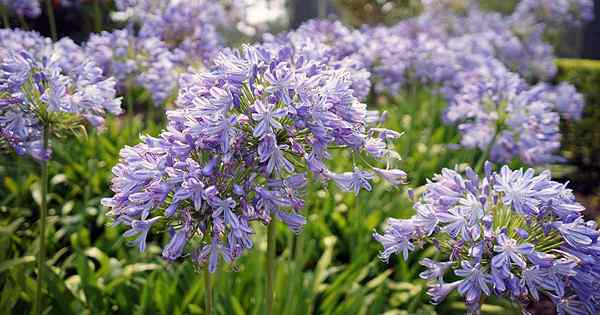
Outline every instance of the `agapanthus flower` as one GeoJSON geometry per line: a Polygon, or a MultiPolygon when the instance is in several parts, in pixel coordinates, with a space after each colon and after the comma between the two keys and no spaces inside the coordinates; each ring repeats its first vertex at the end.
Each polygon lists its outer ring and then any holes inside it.
{"type": "Polygon", "coordinates": [[[48,137],[52,134],[74,129],[85,119],[93,126],[100,127],[103,123],[106,113],[120,114],[120,99],[115,98],[114,79],[104,77],[101,70],[88,58],[67,71],[62,68],[61,58],[51,50],[49,55],[38,57],[21,50],[11,52],[0,64],[0,135],[3,141],[7,142],[20,154],[27,154],[37,159],[47,159],[50,155],[50,148],[43,149],[43,136],[48,137]],[[44,129],[49,133],[44,135],[44,129]]]}
{"type": "MultiPolygon", "coordinates": [[[[83,47],[79,46],[69,38],[65,37],[55,42],[48,38],[42,36],[38,33],[34,31],[25,31],[18,29],[0,29],[0,59],[9,59],[12,55],[21,51],[25,51],[35,59],[43,59],[51,56],[60,67],[62,72],[67,76],[74,80],[80,74],[82,65],[89,61],[89,57],[83,47]]],[[[102,73],[106,76],[106,72],[102,73]]]]}
{"type": "Polygon", "coordinates": [[[384,140],[381,150],[393,152],[389,142],[400,133],[380,128],[372,128],[368,121],[366,106],[354,98],[348,73],[344,70],[329,68],[288,47],[264,46],[244,46],[240,51],[226,50],[216,57],[214,71],[182,75],[176,110],[168,112],[168,127],[157,137],[143,137],[141,144],[121,150],[120,161],[113,169],[112,189],[115,195],[102,201],[117,222],[133,227],[131,223],[158,219],[157,224],[171,231],[171,239],[163,251],[163,258],[173,261],[190,252],[193,262],[208,265],[209,271],[214,272],[220,259],[231,262],[253,246],[254,227],[250,224],[253,220],[272,225],[272,220],[281,220],[294,232],[299,233],[306,222],[303,213],[305,188],[309,179],[316,182],[334,181],[343,190],[359,191],[371,189],[370,179],[376,174],[399,185],[405,173],[390,168],[395,162],[389,158],[392,154],[373,156],[366,148],[367,139],[380,138],[384,140]],[[336,174],[326,166],[332,146],[356,157],[354,169],[336,174]],[[371,165],[385,165],[375,171],[371,165]]]}
{"type": "Polygon", "coordinates": [[[481,306],[487,296],[496,296],[510,299],[525,306],[538,302],[544,295],[555,303],[557,312],[561,314],[597,314],[600,310],[598,284],[600,253],[599,241],[600,231],[594,221],[584,221],[582,214],[584,208],[565,185],[552,180],[549,170],[536,174],[534,170],[512,170],[504,165],[498,173],[493,171],[491,164],[486,162],[484,176],[480,177],[468,167],[463,174],[446,168],[425,185],[424,191],[415,204],[416,215],[408,219],[389,218],[383,234],[374,233],[374,238],[384,246],[380,256],[386,261],[394,252],[407,259],[412,251],[417,251],[425,244],[432,244],[440,253],[440,261],[427,258],[420,263],[427,269],[419,275],[430,282],[428,293],[434,305],[444,300],[449,293],[455,290],[464,298],[470,314],[480,314],[481,306]]]}
{"type": "Polygon", "coordinates": [[[117,1],[117,7],[121,12],[116,13],[122,15],[139,30],[136,35],[139,39],[152,38],[157,38],[166,44],[169,50],[175,54],[180,61],[189,65],[196,63],[202,63],[207,64],[223,46],[223,38],[217,29],[222,28],[229,28],[237,23],[228,12],[223,4],[219,1],[202,0],[182,1],[171,0],[163,1],[155,1],[141,0],[139,1],[117,1]]]}
{"type": "Polygon", "coordinates": [[[529,164],[541,164],[557,160],[555,153],[560,146],[559,115],[555,110],[555,106],[534,88],[529,88],[526,83],[515,74],[508,71],[500,64],[493,63],[474,71],[466,72],[461,75],[462,85],[458,91],[451,93],[450,103],[445,114],[446,121],[457,125],[462,135],[461,144],[467,147],[477,147],[489,153],[492,160],[500,162],[507,162],[516,157],[529,164]]]}
{"type": "Polygon", "coordinates": [[[75,43],[69,37],[65,37],[49,45],[48,44],[42,53],[55,55],[61,68],[69,75],[77,75],[80,66],[90,59],[86,54],[83,48],[75,43]]]}
{"type": "MultiPolygon", "coordinates": [[[[64,0],[59,0],[61,6],[66,7],[79,6],[87,4],[92,4],[96,1],[109,3],[112,1],[108,0],[64,0]]],[[[118,1],[117,1],[115,2],[120,2],[118,1]]]]}
{"type": "Polygon", "coordinates": [[[370,79],[371,74],[368,68],[370,65],[367,59],[362,56],[362,45],[367,42],[367,37],[359,31],[350,29],[338,21],[322,20],[315,19],[305,22],[295,30],[276,36],[268,35],[264,36],[266,44],[273,44],[277,46],[288,46],[292,49],[304,53],[302,54],[314,61],[313,67],[330,67],[336,69],[343,69],[349,73],[352,81],[351,86],[354,92],[354,96],[361,100],[366,98],[369,93],[371,85],[370,79]]]}
{"type": "Polygon", "coordinates": [[[11,52],[24,50],[35,56],[39,55],[45,48],[52,45],[52,42],[50,38],[45,38],[38,33],[33,31],[26,31],[16,28],[14,29],[0,29],[0,59],[8,58],[11,52]]]}
{"type": "Polygon", "coordinates": [[[425,4],[426,10],[420,16],[402,21],[391,27],[380,26],[365,28],[359,31],[349,29],[339,23],[323,20],[308,21],[297,30],[282,35],[265,37],[267,44],[284,45],[300,51],[329,66],[351,69],[355,97],[364,98],[370,91],[371,80],[375,91],[395,95],[408,85],[426,85],[442,95],[449,104],[444,117],[446,123],[456,125],[461,133],[461,146],[478,148],[489,154],[491,159],[498,162],[507,162],[517,158],[530,165],[550,163],[561,159],[555,154],[560,146],[559,122],[561,116],[566,119],[578,119],[583,107],[583,99],[572,86],[563,83],[555,87],[545,84],[529,86],[528,80],[550,80],[556,72],[552,47],[544,41],[544,28],[542,24],[533,24],[500,14],[481,11],[475,1],[436,1],[425,4]]]}
{"type": "Polygon", "coordinates": [[[521,0],[518,4],[513,14],[515,18],[523,20],[531,18],[540,23],[548,23],[557,26],[573,25],[578,26],[589,21],[593,20],[594,14],[593,12],[594,4],[592,0],[562,0],[558,1],[540,0],[521,0]]]}
{"type": "Polygon", "coordinates": [[[4,6],[18,15],[25,16],[30,18],[34,18],[38,17],[41,13],[40,0],[1,0],[0,5],[4,6]]]}
{"type": "Polygon", "coordinates": [[[359,51],[372,71],[372,80],[376,91],[389,93],[394,95],[399,92],[404,85],[408,80],[407,76],[408,70],[411,66],[415,53],[413,49],[416,46],[412,38],[404,36],[393,36],[395,27],[388,28],[381,26],[377,27],[363,29],[363,34],[369,39],[359,51]],[[386,49],[382,49],[382,44],[387,41],[386,49]]]}
{"type": "Polygon", "coordinates": [[[427,9],[419,16],[403,20],[390,27],[379,26],[362,30],[370,41],[363,41],[358,54],[362,55],[371,67],[376,87],[380,91],[394,95],[408,82],[414,80],[420,83],[437,84],[454,79],[455,74],[476,68],[478,64],[492,59],[501,62],[510,70],[519,74],[526,79],[539,80],[552,79],[556,73],[556,68],[552,46],[544,41],[545,25],[492,12],[485,12],[479,8],[476,1],[433,1],[425,5],[427,9]]]}
{"type": "Polygon", "coordinates": [[[202,62],[206,62],[220,49],[222,40],[217,31],[217,27],[226,27],[229,21],[226,20],[225,7],[218,1],[207,1],[196,0],[187,2],[175,1],[170,1],[156,2],[160,7],[150,11],[145,11],[143,18],[139,36],[143,38],[148,37],[156,37],[167,43],[170,47],[177,48],[185,52],[187,58],[201,58],[202,62]]]}
{"type": "Polygon", "coordinates": [[[166,100],[173,97],[177,87],[177,75],[185,70],[185,66],[177,63],[178,57],[168,48],[166,44],[157,37],[139,38],[126,29],[91,35],[84,49],[107,74],[115,77],[119,84],[119,89],[133,88],[140,85],[151,94],[155,106],[162,106],[166,100]]]}
{"type": "Polygon", "coordinates": [[[556,86],[543,86],[544,90],[542,97],[543,97],[554,105],[554,110],[559,113],[566,119],[576,120],[581,118],[585,104],[583,95],[577,91],[575,87],[569,83],[565,82],[562,82],[556,86]]]}
{"type": "Polygon", "coordinates": [[[116,78],[120,87],[126,85],[129,78],[136,71],[138,66],[135,60],[136,50],[136,40],[127,29],[110,32],[104,31],[98,34],[91,34],[89,39],[85,45],[85,50],[88,55],[92,57],[98,66],[106,73],[116,78]]]}

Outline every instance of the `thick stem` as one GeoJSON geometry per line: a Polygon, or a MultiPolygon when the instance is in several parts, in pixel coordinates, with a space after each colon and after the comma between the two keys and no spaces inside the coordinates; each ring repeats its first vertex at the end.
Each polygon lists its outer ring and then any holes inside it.
{"type": "Polygon", "coordinates": [[[95,31],[96,33],[100,33],[102,30],[102,13],[100,5],[100,0],[94,0],[94,17],[95,31]]]}
{"type": "Polygon", "coordinates": [[[370,85],[369,92],[367,96],[367,104],[374,104],[374,108],[375,107],[378,105],[376,101],[377,99],[377,95],[375,89],[374,83],[370,85]]]}
{"type": "Polygon", "coordinates": [[[145,120],[146,127],[151,126],[153,126],[155,121],[155,106],[154,104],[150,104],[148,108],[147,115],[148,116],[145,120]]]}
{"type": "Polygon", "coordinates": [[[17,14],[18,19],[22,29],[27,30],[29,30],[29,27],[27,22],[24,16],[19,14],[17,14]]]}
{"type": "Polygon", "coordinates": [[[267,257],[266,264],[267,280],[265,293],[266,301],[266,315],[273,315],[273,308],[274,294],[273,285],[275,273],[275,219],[272,214],[271,220],[268,226],[267,237],[267,257]]]}
{"type": "Polygon", "coordinates": [[[475,167],[475,171],[476,173],[480,173],[484,165],[485,161],[489,159],[489,155],[492,149],[495,144],[499,132],[497,131],[488,145],[485,150],[481,155],[475,167]]]}
{"type": "Polygon", "coordinates": [[[204,287],[205,293],[205,310],[206,310],[205,314],[208,315],[212,315],[213,313],[213,297],[211,281],[211,276],[207,266],[206,265],[203,271],[205,288],[204,287]]]}
{"type": "Polygon", "coordinates": [[[134,97],[131,87],[127,87],[126,96],[127,109],[127,113],[129,118],[132,118],[134,114],[134,97]]]}
{"type": "Polygon", "coordinates": [[[6,29],[10,29],[10,23],[8,13],[8,8],[2,5],[0,5],[1,15],[2,13],[2,18],[4,26],[6,29]]]}
{"type": "MultiPolygon", "coordinates": [[[[46,238],[47,204],[48,178],[48,161],[44,158],[41,162],[41,204],[39,224],[39,228],[40,232],[39,237],[39,248],[37,261],[38,265],[38,274],[35,304],[34,303],[35,314],[41,314],[43,309],[42,296],[44,281],[45,264],[46,254],[46,238]]],[[[45,126],[42,134],[44,155],[46,154],[48,147],[48,127],[45,126]]]]}
{"type": "Polygon", "coordinates": [[[128,133],[128,139],[129,143],[131,143],[133,139],[133,126],[135,125],[133,121],[134,115],[134,97],[130,87],[128,87],[126,91],[127,114],[127,123],[130,124],[127,129],[128,133]]]}
{"type": "Polygon", "coordinates": [[[49,25],[51,33],[51,36],[54,42],[55,40],[56,42],[57,38],[56,23],[54,13],[52,0],[46,0],[47,13],[49,25]]]}

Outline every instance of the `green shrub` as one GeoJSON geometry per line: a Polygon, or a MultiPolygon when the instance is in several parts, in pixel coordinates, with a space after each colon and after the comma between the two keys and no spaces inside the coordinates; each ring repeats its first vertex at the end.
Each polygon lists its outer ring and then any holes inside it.
{"type": "Polygon", "coordinates": [[[563,143],[563,152],[571,164],[577,167],[577,172],[571,176],[580,192],[590,193],[597,189],[597,184],[600,177],[600,61],[577,59],[559,59],[557,63],[559,70],[557,81],[566,81],[574,85],[580,93],[585,95],[586,104],[581,121],[562,122],[563,143]]]}

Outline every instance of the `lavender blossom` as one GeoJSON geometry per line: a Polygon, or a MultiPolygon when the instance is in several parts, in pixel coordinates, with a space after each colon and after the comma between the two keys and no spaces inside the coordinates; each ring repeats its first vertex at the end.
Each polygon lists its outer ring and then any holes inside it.
{"type": "Polygon", "coordinates": [[[544,90],[542,97],[554,105],[554,110],[559,113],[566,119],[573,120],[577,120],[581,118],[585,104],[583,95],[577,92],[576,88],[572,85],[566,82],[562,82],[556,86],[540,85],[544,90]]]}
{"type": "Polygon", "coordinates": [[[52,42],[50,38],[45,38],[36,32],[30,31],[24,31],[17,28],[15,29],[0,29],[0,58],[8,58],[10,53],[17,51],[24,50],[35,56],[39,55],[43,50],[52,45],[52,42]]]}
{"type": "Polygon", "coordinates": [[[526,79],[540,80],[551,80],[556,73],[552,46],[544,41],[545,25],[530,18],[520,18],[515,14],[507,17],[497,13],[481,11],[475,1],[434,1],[426,4],[426,10],[419,16],[401,21],[395,26],[367,28],[362,31],[370,40],[364,43],[360,55],[364,56],[372,70],[378,90],[395,95],[403,85],[414,80],[419,83],[442,83],[453,80],[456,73],[472,69],[482,62],[493,59],[502,63],[510,70],[519,74],[526,79]]]}
{"type": "Polygon", "coordinates": [[[27,17],[34,18],[38,17],[41,13],[40,1],[36,0],[0,0],[0,5],[4,6],[18,15],[27,17]]]}
{"type": "Polygon", "coordinates": [[[507,162],[517,157],[529,164],[540,164],[558,160],[554,153],[560,147],[559,114],[554,111],[555,106],[534,88],[528,88],[526,83],[515,74],[508,71],[501,65],[496,62],[475,71],[462,73],[463,82],[458,91],[448,93],[452,96],[452,101],[445,114],[446,121],[458,125],[459,130],[462,134],[461,144],[467,147],[476,147],[488,152],[494,161],[507,162]]]}
{"type": "Polygon", "coordinates": [[[126,29],[109,32],[104,32],[92,35],[86,45],[85,50],[108,75],[114,76],[119,84],[118,88],[122,90],[139,86],[149,91],[152,96],[155,106],[162,106],[165,101],[173,97],[177,87],[177,77],[179,73],[184,71],[184,65],[178,64],[176,54],[169,50],[165,43],[156,37],[138,38],[126,29]]]}
{"type": "Polygon", "coordinates": [[[593,19],[593,1],[589,0],[564,0],[558,1],[536,0],[521,0],[518,4],[513,14],[516,19],[526,19],[533,18],[536,22],[547,23],[552,23],[563,27],[566,25],[573,25],[578,26],[593,19]]]}
{"type": "Polygon", "coordinates": [[[314,67],[330,67],[347,71],[350,74],[351,86],[354,92],[354,96],[361,100],[365,99],[369,93],[371,85],[370,79],[369,62],[362,55],[362,45],[367,42],[367,37],[359,31],[350,29],[338,21],[320,20],[309,20],[301,25],[298,29],[278,36],[266,35],[265,40],[266,45],[286,46],[296,51],[300,51],[307,57],[319,62],[312,65],[314,67]]]}
{"type": "Polygon", "coordinates": [[[229,28],[237,23],[219,1],[202,0],[184,1],[157,1],[142,0],[138,1],[117,1],[117,15],[121,15],[140,30],[135,36],[142,40],[149,38],[157,38],[165,44],[169,51],[173,53],[178,61],[186,66],[201,64],[207,65],[210,61],[223,46],[223,40],[217,29],[222,28],[229,28]]]}
{"type": "Polygon", "coordinates": [[[394,184],[399,184],[406,175],[401,171],[388,168],[395,164],[389,142],[399,133],[380,128],[369,128],[366,107],[353,96],[349,73],[312,59],[304,51],[270,45],[245,46],[239,51],[225,50],[216,57],[214,71],[186,74],[181,77],[176,110],[168,112],[168,127],[157,137],[142,137],[142,144],[122,149],[120,161],[113,169],[112,189],[115,196],[102,200],[116,222],[131,226],[131,221],[158,218],[161,225],[172,231],[171,239],[163,251],[163,257],[170,261],[176,260],[189,251],[194,262],[207,265],[210,272],[216,271],[220,260],[231,262],[253,246],[251,221],[271,224],[274,219],[283,221],[293,232],[299,233],[307,222],[301,212],[304,206],[304,193],[308,175],[312,174],[314,181],[333,181],[343,190],[371,190],[370,180],[377,174],[394,184]],[[362,157],[356,161],[370,160],[373,164],[356,164],[351,172],[336,173],[328,169],[325,162],[330,158],[329,149],[333,146],[362,157]],[[367,147],[368,138],[381,138],[382,144],[375,155],[367,147]],[[378,160],[381,168],[373,169],[378,160]]]}
{"type": "Polygon", "coordinates": [[[25,51],[10,51],[0,65],[0,104],[0,136],[13,147],[18,154],[27,154],[36,159],[49,159],[50,150],[44,151],[42,140],[44,129],[56,132],[74,129],[84,119],[97,128],[101,126],[107,113],[120,114],[120,99],[115,99],[115,81],[111,78],[104,78],[101,70],[89,59],[72,63],[68,71],[62,67],[64,59],[50,48],[48,56],[36,57],[25,51]]]}
{"type": "Polygon", "coordinates": [[[597,266],[600,261],[599,239],[600,233],[595,222],[584,220],[581,214],[583,207],[575,201],[573,194],[561,184],[552,180],[548,170],[536,175],[533,170],[512,170],[504,165],[499,172],[493,172],[488,161],[486,165],[486,175],[480,178],[471,169],[467,169],[464,176],[456,171],[445,169],[425,186],[425,190],[415,205],[416,215],[408,219],[389,219],[383,234],[374,233],[374,238],[384,246],[380,256],[386,262],[391,254],[398,253],[406,260],[410,252],[420,249],[422,244],[433,243],[440,251],[442,261],[437,261],[427,258],[421,262],[428,269],[420,275],[431,283],[428,292],[434,304],[438,304],[451,292],[455,290],[464,298],[470,314],[478,314],[485,297],[492,295],[509,299],[525,305],[540,300],[542,293],[555,303],[557,312],[561,314],[595,314],[600,311],[597,266]],[[451,269],[459,279],[448,284],[443,280],[451,269]],[[467,206],[466,200],[477,200],[479,207],[467,206]]]}

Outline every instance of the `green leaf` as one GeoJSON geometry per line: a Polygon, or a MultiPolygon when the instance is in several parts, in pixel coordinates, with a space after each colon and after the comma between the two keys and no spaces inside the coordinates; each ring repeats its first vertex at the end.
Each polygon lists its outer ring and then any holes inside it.
{"type": "Polygon", "coordinates": [[[25,264],[27,264],[35,261],[36,260],[34,256],[26,256],[18,258],[17,258],[1,262],[0,265],[0,273],[12,268],[18,265],[25,264]]]}
{"type": "Polygon", "coordinates": [[[9,225],[7,226],[0,226],[0,236],[11,236],[19,227],[25,220],[25,219],[21,217],[19,218],[18,218],[9,225]]]}

